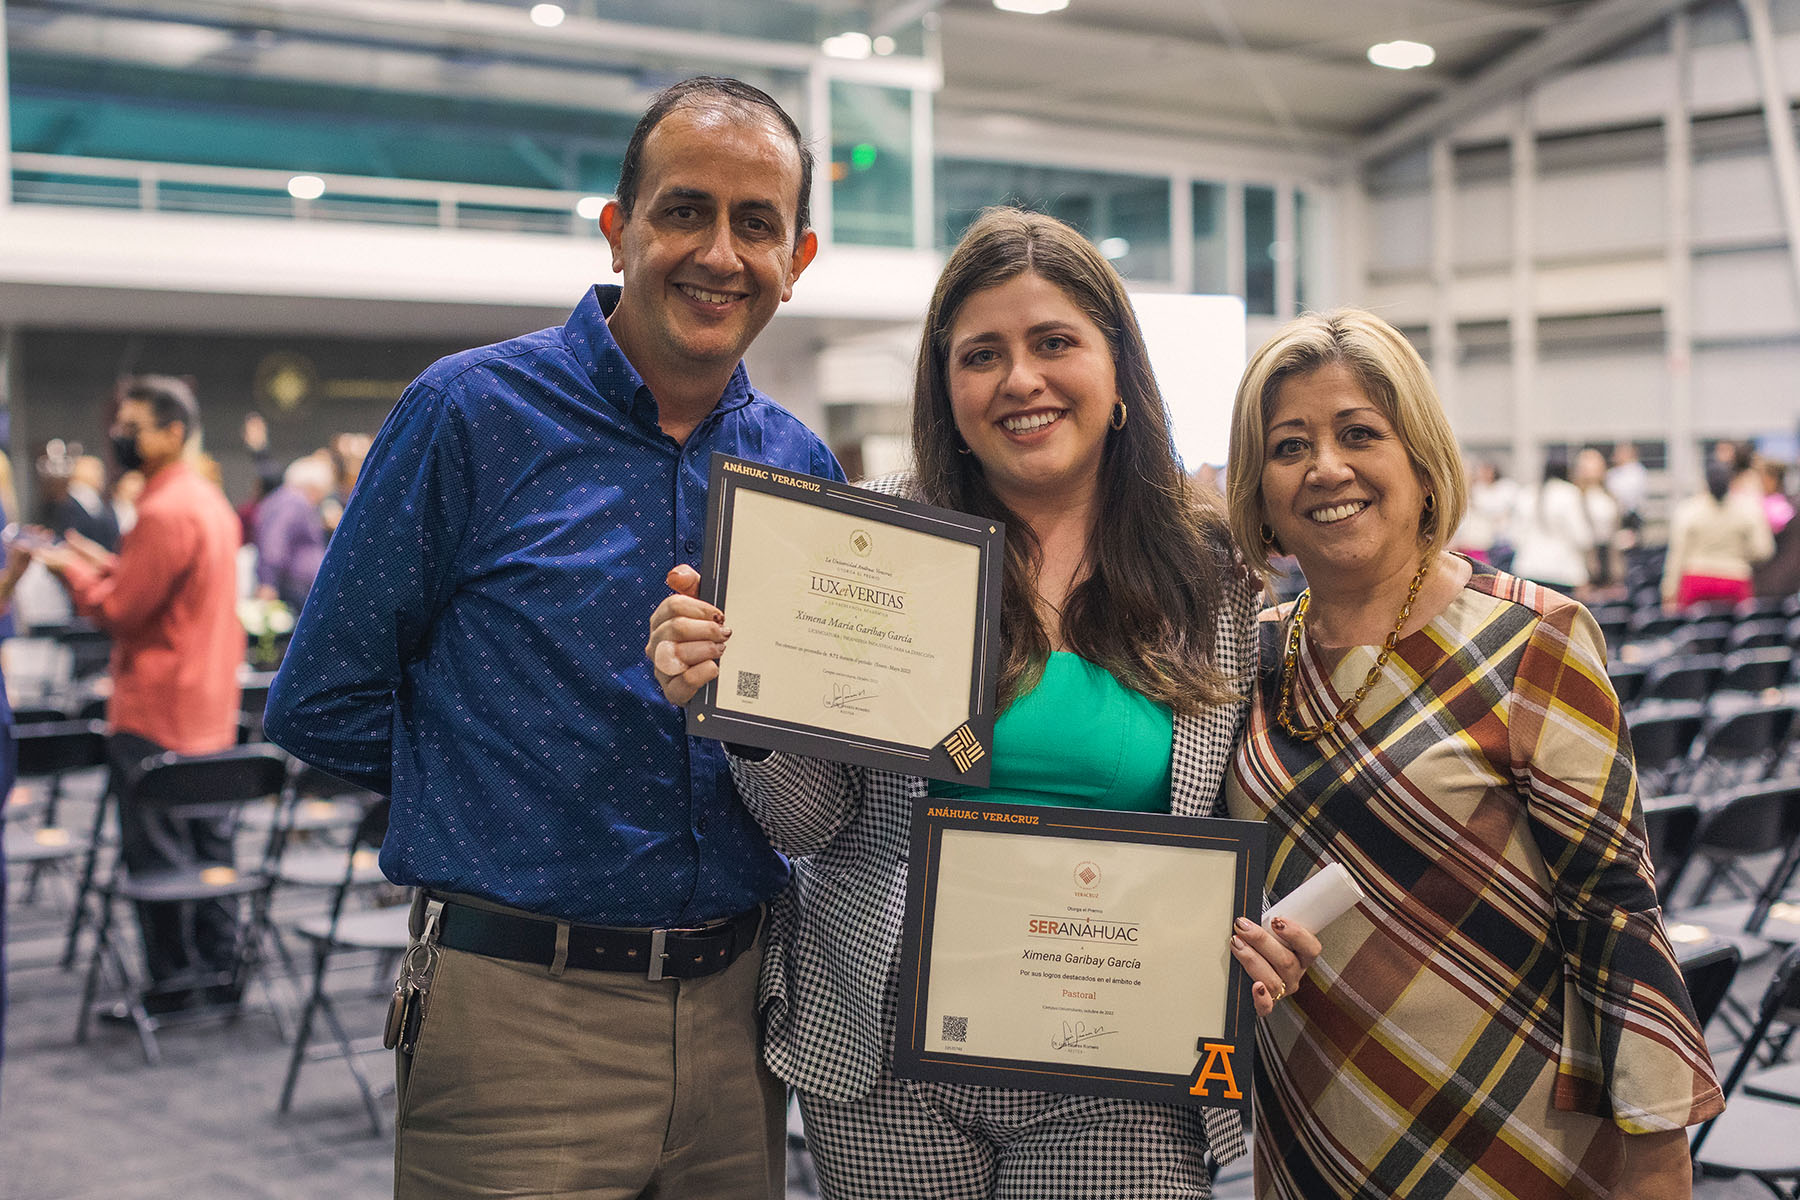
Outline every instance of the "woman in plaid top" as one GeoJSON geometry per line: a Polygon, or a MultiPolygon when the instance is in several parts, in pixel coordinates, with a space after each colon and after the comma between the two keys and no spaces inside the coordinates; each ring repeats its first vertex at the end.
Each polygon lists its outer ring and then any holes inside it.
{"type": "MultiPolygon", "coordinates": [[[[1249,573],[1234,558],[1222,517],[1193,498],[1174,458],[1167,421],[1132,310],[1116,271],[1079,234],[1049,216],[992,209],[973,225],[945,267],[928,313],[915,386],[914,473],[871,485],[1006,522],[999,699],[989,797],[1010,801],[1211,815],[1244,716],[1257,595],[1249,573]]],[[[778,849],[796,856],[790,901],[776,911],[760,989],[770,1067],[797,1089],[824,1194],[835,1199],[1197,1200],[1210,1194],[1207,1153],[1223,1162],[1243,1152],[1237,1113],[1108,1098],[897,1080],[887,1066],[894,1040],[897,970],[913,801],[944,786],[909,776],[780,753],[760,757],[734,749],[731,767],[741,796],[778,849]]],[[[657,609],[648,650],[667,697],[680,703],[715,676],[727,641],[723,613],[678,594],[657,609]]],[[[1259,1010],[1299,981],[1304,957],[1252,927],[1233,949],[1252,976],[1259,1010]]],[[[672,587],[696,582],[688,568],[677,568],[672,587]]]]}
{"type": "Polygon", "coordinates": [[[1239,388],[1233,421],[1229,495],[1231,525],[1243,545],[1296,555],[1311,587],[1295,604],[1264,615],[1252,712],[1226,788],[1231,816],[1267,821],[1271,835],[1268,893],[1281,897],[1331,861],[1345,865],[1367,902],[1320,932],[1321,956],[1259,1029],[1255,1157],[1258,1196],[1313,1200],[1329,1197],[1666,1197],[1692,1192],[1685,1128],[1721,1112],[1722,1099],[1660,916],[1639,808],[1633,760],[1596,623],[1578,602],[1443,551],[1467,498],[1457,449],[1423,362],[1394,328],[1368,313],[1345,310],[1297,320],[1256,353],[1239,388]]]}

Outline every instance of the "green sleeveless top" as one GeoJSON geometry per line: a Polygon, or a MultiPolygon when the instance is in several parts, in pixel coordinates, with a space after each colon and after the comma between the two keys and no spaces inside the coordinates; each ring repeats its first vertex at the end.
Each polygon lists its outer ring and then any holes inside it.
{"type": "Polygon", "coordinates": [[[933,780],[929,794],[945,798],[1168,813],[1171,809],[1173,722],[1172,710],[1123,686],[1105,670],[1071,652],[1052,652],[1038,686],[1018,698],[995,722],[990,785],[987,789],[933,780]]]}

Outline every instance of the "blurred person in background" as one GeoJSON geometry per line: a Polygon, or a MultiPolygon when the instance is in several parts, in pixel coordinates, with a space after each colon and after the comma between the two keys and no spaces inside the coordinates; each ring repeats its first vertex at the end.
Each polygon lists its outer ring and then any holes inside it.
{"type": "Polygon", "coordinates": [[[335,489],[320,507],[327,532],[335,529],[358,481],[372,442],[371,436],[363,433],[340,432],[331,438],[327,449],[335,474],[335,489]]]}
{"type": "Polygon", "coordinates": [[[121,532],[121,538],[135,526],[137,518],[136,505],[144,490],[146,480],[143,471],[129,470],[121,473],[112,486],[109,503],[121,532]]]}
{"type": "Polygon", "coordinates": [[[1673,514],[1661,590],[1664,606],[1677,611],[1701,602],[1737,603],[1751,596],[1754,567],[1774,556],[1775,544],[1760,503],[1750,503],[1733,493],[1733,468],[1715,459],[1706,465],[1706,489],[1679,502],[1673,514]]]}
{"type": "Polygon", "coordinates": [[[1518,497],[1517,483],[1502,476],[1497,467],[1487,460],[1477,460],[1468,472],[1469,502],[1468,511],[1453,538],[1451,546],[1475,559],[1504,566],[1512,556],[1511,525],[1518,497]]]}
{"type": "Polygon", "coordinates": [[[117,518],[105,497],[106,469],[103,460],[91,455],[81,455],[72,461],[64,496],[52,506],[48,527],[59,536],[64,536],[72,530],[111,553],[117,551],[121,534],[117,518]]]}
{"type": "Polygon", "coordinates": [[[1634,534],[1642,528],[1644,511],[1649,498],[1649,472],[1640,459],[1636,444],[1630,441],[1621,441],[1615,445],[1610,466],[1605,474],[1605,486],[1617,502],[1620,510],[1620,528],[1634,534]]]}
{"type": "MultiPolygon", "coordinates": [[[[168,751],[200,755],[234,746],[238,734],[239,674],[247,643],[235,609],[238,521],[223,493],[197,471],[190,460],[200,431],[199,408],[186,382],[168,376],[143,376],[126,381],[110,436],[120,465],[147,477],[135,525],[114,556],[74,532],[61,544],[33,551],[38,560],[62,578],[78,612],[112,635],[112,690],[107,712],[114,793],[126,797],[144,759],[168,751]]],[[[153,1016],[198,1004],[236,1002],[236,916],[234,907],[216,901],[198,904],[143,903],[137,907],[150,984],[141,1002],[153,1016]]],[[[236,865],[228,829],[214,819],[173,818],[120,804],[120,851],[132,871],[236,865]],[[197,862],[187,856],[188,845],[196,847],[197,862]]]]}
{"type": "Polygon", "coordinates": [[[1542,482],[1536,489],[1522,492],[1514,519],[1515,554],[1511,570],[1513,574],[1546,585],[1570,595],[1587,586],[1591,577],[1590,566],[1596,547],[1595,531],[1581,490],[1570,480],[1568,459],[1554,453],[1546,458],[1542,482]]]}
{"type": "Polygon", "coordinates": [[[331,494],[336,479],[330,459],[322,451],[295,460],[287,467],[282,485],[270,493],[257,508],[254,525],[254,542],[257,552],[258,596],[264,599],[279,599],[297,614],[306,600],[323,558],[328,536],[320,507],[331,494]]]}
{"type": "Polygon", "coordinates": [[[1772,533],[1779,535],[1794,518],[1796,510],[1786,488],[1787,465],[1772,459],[1760,458],[1758,464],[1765,491],[1763,504],[1764,512],[1772,533]]]}
{"type": "Polygon", "coordinates": [[[1580,451],[1575,460],[1571,480],[1580,490],[1584,509],[1593,538],[1593,549],[1589,558],[1589,582],[1584,598],[1594,598],[1605,592],[1618,589],[1623,573],[1622,550],[1618,542],[1621,525],[1621,507],[1606,487],[1607,464],[1605,456],[1597,449],[1590,447],[1580,451]]]}

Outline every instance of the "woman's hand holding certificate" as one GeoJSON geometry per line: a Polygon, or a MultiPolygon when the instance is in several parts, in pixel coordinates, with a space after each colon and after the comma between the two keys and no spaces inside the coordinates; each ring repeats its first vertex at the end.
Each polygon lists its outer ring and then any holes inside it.
{"type": "Polygon", "coordinates": [[[652,613],[646,651],[656,679],[666,698],[676,705],[686,704],[699,690],[719,676],[719,660],[731,635],[720,610],[697,597],[701,577],[693,567],[683,564],[670,569],[665,580],[672,592],[652,613]]]}

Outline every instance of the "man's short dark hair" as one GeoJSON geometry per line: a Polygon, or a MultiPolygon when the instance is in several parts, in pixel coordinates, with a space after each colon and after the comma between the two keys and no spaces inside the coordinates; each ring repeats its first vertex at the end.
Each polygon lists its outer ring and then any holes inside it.
{"type": "Polygon", "coordinates": [[[766,110],[791,137],[800,160],[801,175],[796,215],[795,244],[810,227],[810,196],[815,160],[795,122],[776,100],[760,89],[732,77],[704,75],[685,79],[663,90],[655,97],[638,122],[628,142],[621,165],[616,199],[627,218],[632,215],[639,185],[644,144],[661,120],[677,109],[687,107],[766,110]]]}
{"type": "Polygon", "coordinates": [[[187,440],[191,440],[200,433],[200,419],[197,401],[190,386],[180,378],[160,375],[143,375],[127,380],[121,394],[121,400],[143,402],[150,406],[156,427],[162,430],[178,420],[184,424],[187,440]]]}

